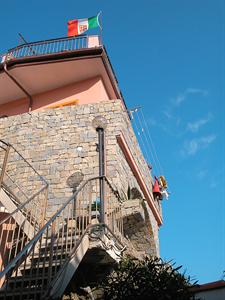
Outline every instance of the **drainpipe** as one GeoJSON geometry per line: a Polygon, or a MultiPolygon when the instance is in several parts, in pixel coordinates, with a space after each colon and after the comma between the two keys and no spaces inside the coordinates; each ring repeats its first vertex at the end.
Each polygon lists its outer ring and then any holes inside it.
{"type": "Polygon", "coordinates": [[[99,167],[100,185],[100,222],[102,223],[106,223],[105,215],[106,209],[105,204],[106,206],[105,199],[105,177],[104,179],[105,173],[105,146],[104,139],[105,141],[104,134],[104,128],[99,127],[95,130],[98,132],[98,142],[99,160],[99,167]]]}
{"type": "Polygon", "coordinates": [[[92,124],[98,133],[98,142],[99,162],[99,174],[100,180],[99,178],[100,196],[100,221],[101,223],[105,223],[107,222],[106,217],[106,208],[105,187],[105,172],[106,166],[105,145],[105,130],[107,126],[107,120],[102,116],[97,116],[92,120],[92,124]]]}
{"type": "Polygon", "coordinates": [[[9,72],[7,68],[7,65],[5,61],[4,64],[4,70],[8,77],[21,89],[28,98],[29,100],[29,109],[28,107],[29,113],[32,109],[33,101],[32,97],[25,89],[9,72]]]}

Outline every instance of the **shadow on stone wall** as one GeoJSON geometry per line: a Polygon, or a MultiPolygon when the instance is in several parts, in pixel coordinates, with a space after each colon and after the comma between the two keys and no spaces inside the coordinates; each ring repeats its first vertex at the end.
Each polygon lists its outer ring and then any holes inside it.
{"type": "Polygon", "coordinates": [[[133,247],[137,250],[139,254],[143,256],[148,255],[157,256],[157,252],[156,247],[153,230],[146,206],[143,200],[137,199],[132,200],[128,200],[123,203],[124,226],[124,234],[126,238],[130,241],[133,247]]]}

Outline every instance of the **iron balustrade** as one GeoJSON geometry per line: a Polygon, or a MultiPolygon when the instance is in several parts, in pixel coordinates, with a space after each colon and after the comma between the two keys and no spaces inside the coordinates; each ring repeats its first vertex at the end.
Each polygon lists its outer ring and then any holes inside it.
{"type": "Polygon", "coordinates": [[[29,57],[41,56],[66,52],[93,47],[88,41],[93,37],[98,37],[98,46],[100,46],[99,40],[99,36],[94,36],[80,35],[80,36],[51,39],[42,41],[34,42],[23,44],[8,50],[6,54],[2,55],[2,62],[6,60],[29,57]]]}
{"type": "MultiPolygon", "coordinates": [[[[10,144],[0,140],[0,191],[1,211],[2,213],[0,225],[0,243],[2,263],[1,261],[0,271],[4,270],[24,248],[28,243],[39,231],[46,221],[46,213],[48,194],[48,183],[21,154],[10,144]]],[[[4,276],[0,281],[0,285],[4,282],[4,276]]]]}
{"type": "Polygon", "coordinates": [[[100,176],[85,181],[49,220],[19,252],[14,257],[4,268],[0,274],[0,278],[4,283],[1,292],[2,299],[7,299],[7,296],[17,294],[28,299],[48,299],[48,293],[62,271],[66,266],[69,260],[80,244],[85,235],[89,234],[90,230],[101,225],[113,235],[120,242],[123,237],[123,224],[121,202],[118,192],[114,190],[108,179],[104,175],[100,178],[104,180],[106,188],[105,208],[105,224],[100,223],[100,189],[99,182],[100,176]]]}
{"type": "Polygon", "coordinates": [[[11,144],[4,141],[0,139],[0,188],[6,188],[8,192],[12,194],[16,201],[16,199],[23,203],[33,196],[36,192],[44,187],[48,188],[48,183],[35,169],[11,144]]]}

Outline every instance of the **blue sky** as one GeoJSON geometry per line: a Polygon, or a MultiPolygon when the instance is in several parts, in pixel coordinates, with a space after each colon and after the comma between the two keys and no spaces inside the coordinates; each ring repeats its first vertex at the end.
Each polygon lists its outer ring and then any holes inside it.
{"type": "MultiPolygon", "coordinates": [[[[85,1],[55,0],[43,1],[24,0],[5,2],[0,6],[2,12],[0,22],[1,38],[0,53],[18,44],[18,32],[21,32],[28,41],[33,41],[66,36],[67,27],[66,23],[69,19],[89,17],[102,10],[103,14],[103,39],[117,76],[122,93],[129,108],[141,105],[148,127],[147,133],[151,135],[162,168],[168,181],[171,193],[169,201],[163,201],[164,224],[160,230],[161,256],[166,259],[173,259],[178,265],[182,264],[188,273],[203,283],[220,279],[225,268],[225,145],[225,95],[224,91],[225,75],[224,57],[225,53],[225,0],[173,0],[105,1],[99,0],[85,1]]],[[[152,148],[142,132],[145,145],[146,158],[151,157],[152,148]]],[[[159,175],[160,168],[151,161],[155,175],[159,175]]]]}

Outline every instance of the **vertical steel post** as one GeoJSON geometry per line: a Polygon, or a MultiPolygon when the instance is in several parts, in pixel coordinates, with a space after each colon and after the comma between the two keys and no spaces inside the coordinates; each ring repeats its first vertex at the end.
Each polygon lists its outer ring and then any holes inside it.
{"type": "Polygon", "coordinates": [[[7,147],[5,153],[4,159],[3,161],[2,170],[0,176],[0,188],[1,188],[3,181],[7,166],[8,158],[10,149],[10,145],[7,145],[7,147]]]}
{"type": "Polygon", "coordinates": [[[102,128],[97,128],[98,136],[98,141],[99,159],[99,163],[100,189],[100,221],[101,223],[105,223],[105,177],[104,179],[105,173],[105,152],[104,133],[104,129],[102,128]]]}

